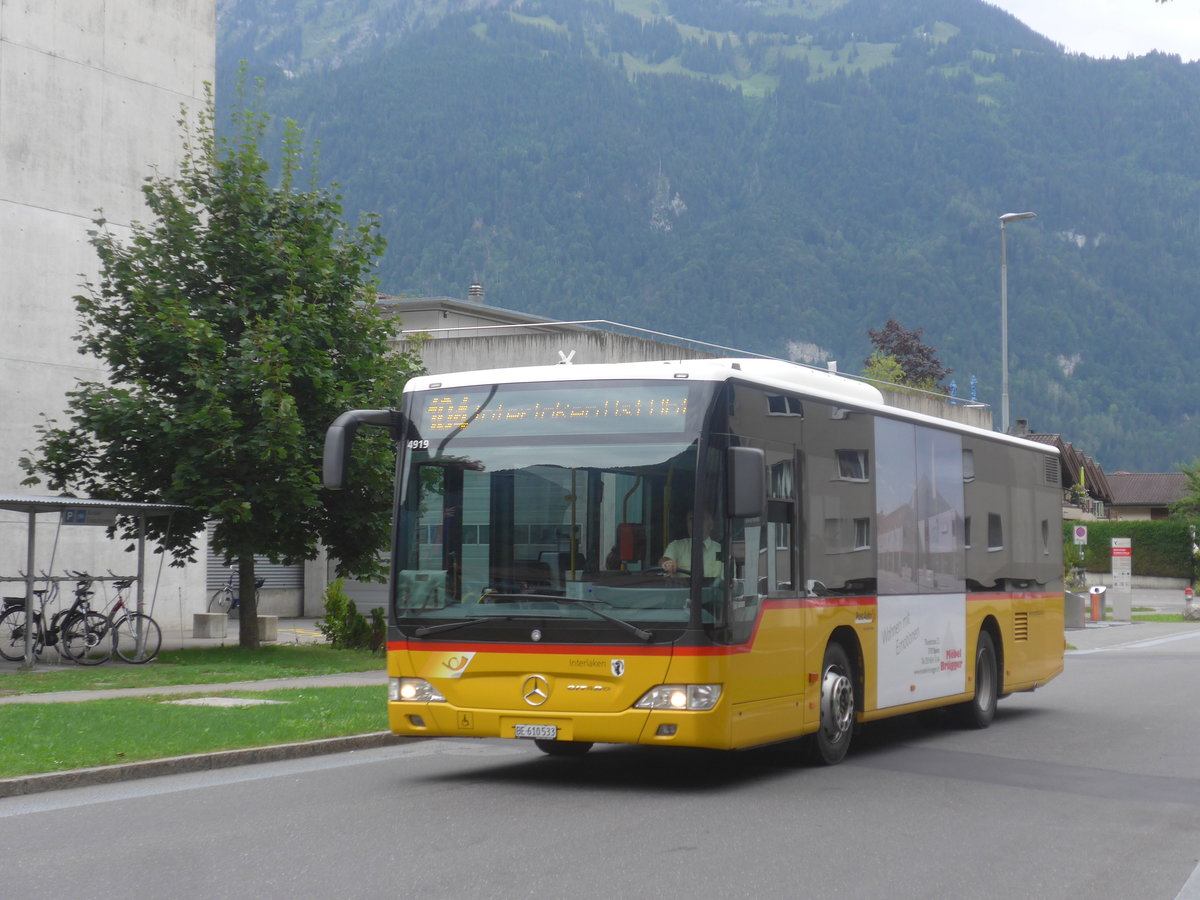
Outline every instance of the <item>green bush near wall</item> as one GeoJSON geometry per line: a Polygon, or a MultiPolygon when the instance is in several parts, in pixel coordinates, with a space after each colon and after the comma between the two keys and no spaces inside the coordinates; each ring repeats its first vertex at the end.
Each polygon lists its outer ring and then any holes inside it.
{"type": "Polygon", "coordinates": [[[1193,565],[1191,523],[1173,520],[1145,521],[1094,521],[1084,523],[1064,520],[1064,560],[1071,566],[1078,558],[1078,548],[1074,544],[1073,530],[1076,525],[1085,524],[1088,530],[1088,543],[1085,549],[1084,564],[1086,571],[1096,573],[1111,573],[1111,538],[1130,538],[1132,547],[1132,575],[1185,578],[1193,578],[1193,565]]]}

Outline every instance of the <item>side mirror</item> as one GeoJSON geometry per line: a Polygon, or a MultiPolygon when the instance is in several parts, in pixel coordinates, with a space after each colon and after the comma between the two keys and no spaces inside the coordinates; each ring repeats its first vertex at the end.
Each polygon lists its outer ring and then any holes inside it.
{"type": "Polygon", "coordinates": [[[403,433],[403,417],[397,410],[356,410],[343,413],[327,429],[324,447],[322,477],[324,487],[331,490],[340,490],[345,486],[353,443],[359,426],[363,424],[381,427],[391,427],[395,438],[403,433]]]}
{"type": "Polygon", "coordinates": [[[766,511],[766,471],[764,451],[758,448],[738,446],[727,449],[727,509],[729,516],[737,518],[759,518],[764,516],[766,511]]]}

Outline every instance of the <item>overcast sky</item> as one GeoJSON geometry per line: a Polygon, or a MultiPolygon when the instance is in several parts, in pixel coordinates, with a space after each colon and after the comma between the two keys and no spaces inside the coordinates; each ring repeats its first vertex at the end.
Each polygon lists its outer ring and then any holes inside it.
{"type": "Polygon", "coordinates": [[[1170,0],[1166,3],[1158,3],[1153,0],[987,0],[1007,11],[1035,30],[1071,51],[1098,57],[1141,55],[1153,50],[1177,54],[1186,61],[1200,58],[1200,3],[1195,0],[1170,0]]]}

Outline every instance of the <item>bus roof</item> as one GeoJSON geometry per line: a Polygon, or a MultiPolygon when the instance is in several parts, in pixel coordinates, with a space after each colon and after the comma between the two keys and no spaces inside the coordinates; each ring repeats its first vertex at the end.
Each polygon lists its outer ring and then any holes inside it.
{"type": "Polygon", "coordinates": [[[582,364],[561,364],[466,371],[412,377],[406,384],[404,392],[498,384],[531,384],[555,382],[613,380],[668,380],[683,379],[718,382],[741,380],[769,389],[795,393],[817,400],[845,404],[903,419],[915,421],[949,430],[985,436],[1054,455],[1059,452],[1053,446],[943,418],[920,413],[887,404],[882,391],[870,384],[838,373],[781,360],[749,357],[582,364]]]}

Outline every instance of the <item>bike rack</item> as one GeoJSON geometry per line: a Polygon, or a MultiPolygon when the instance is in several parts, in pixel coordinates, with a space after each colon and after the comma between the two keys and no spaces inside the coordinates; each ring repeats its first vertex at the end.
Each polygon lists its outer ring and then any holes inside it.
{"type": "MultiPolygon", "coordinates": [[[[136,519],[138,532],[137,549],[137,611],[142,611],[144,603],[145,553],[145,518],[169,516],[188,507],[178,505],[87,499],[67,497],[41,497],[30,495],[0,495],[0,509],[23,513],[27,516],[26,564],[24,576],[0,576],[0,583],[24,582],[25,586],[25,607],[27,616],[32,616],[35,599],[35,585],[44,579],[35,575],[36,521],[39,514],[57,513],[62,521],[69,521],[73,524],[88,524],[89,515],[95,524],[109,524],[105,516],[127,516],[136,519]]],[[[27,629],[23,668],[32,669],[34,662],[32,629],[27,629]]],[[[92,576],[91,581],[109,580],[116,576],[92,576]]],[[[77,580],[73,577],[48,576],[56,581],[77,580]]]]}

